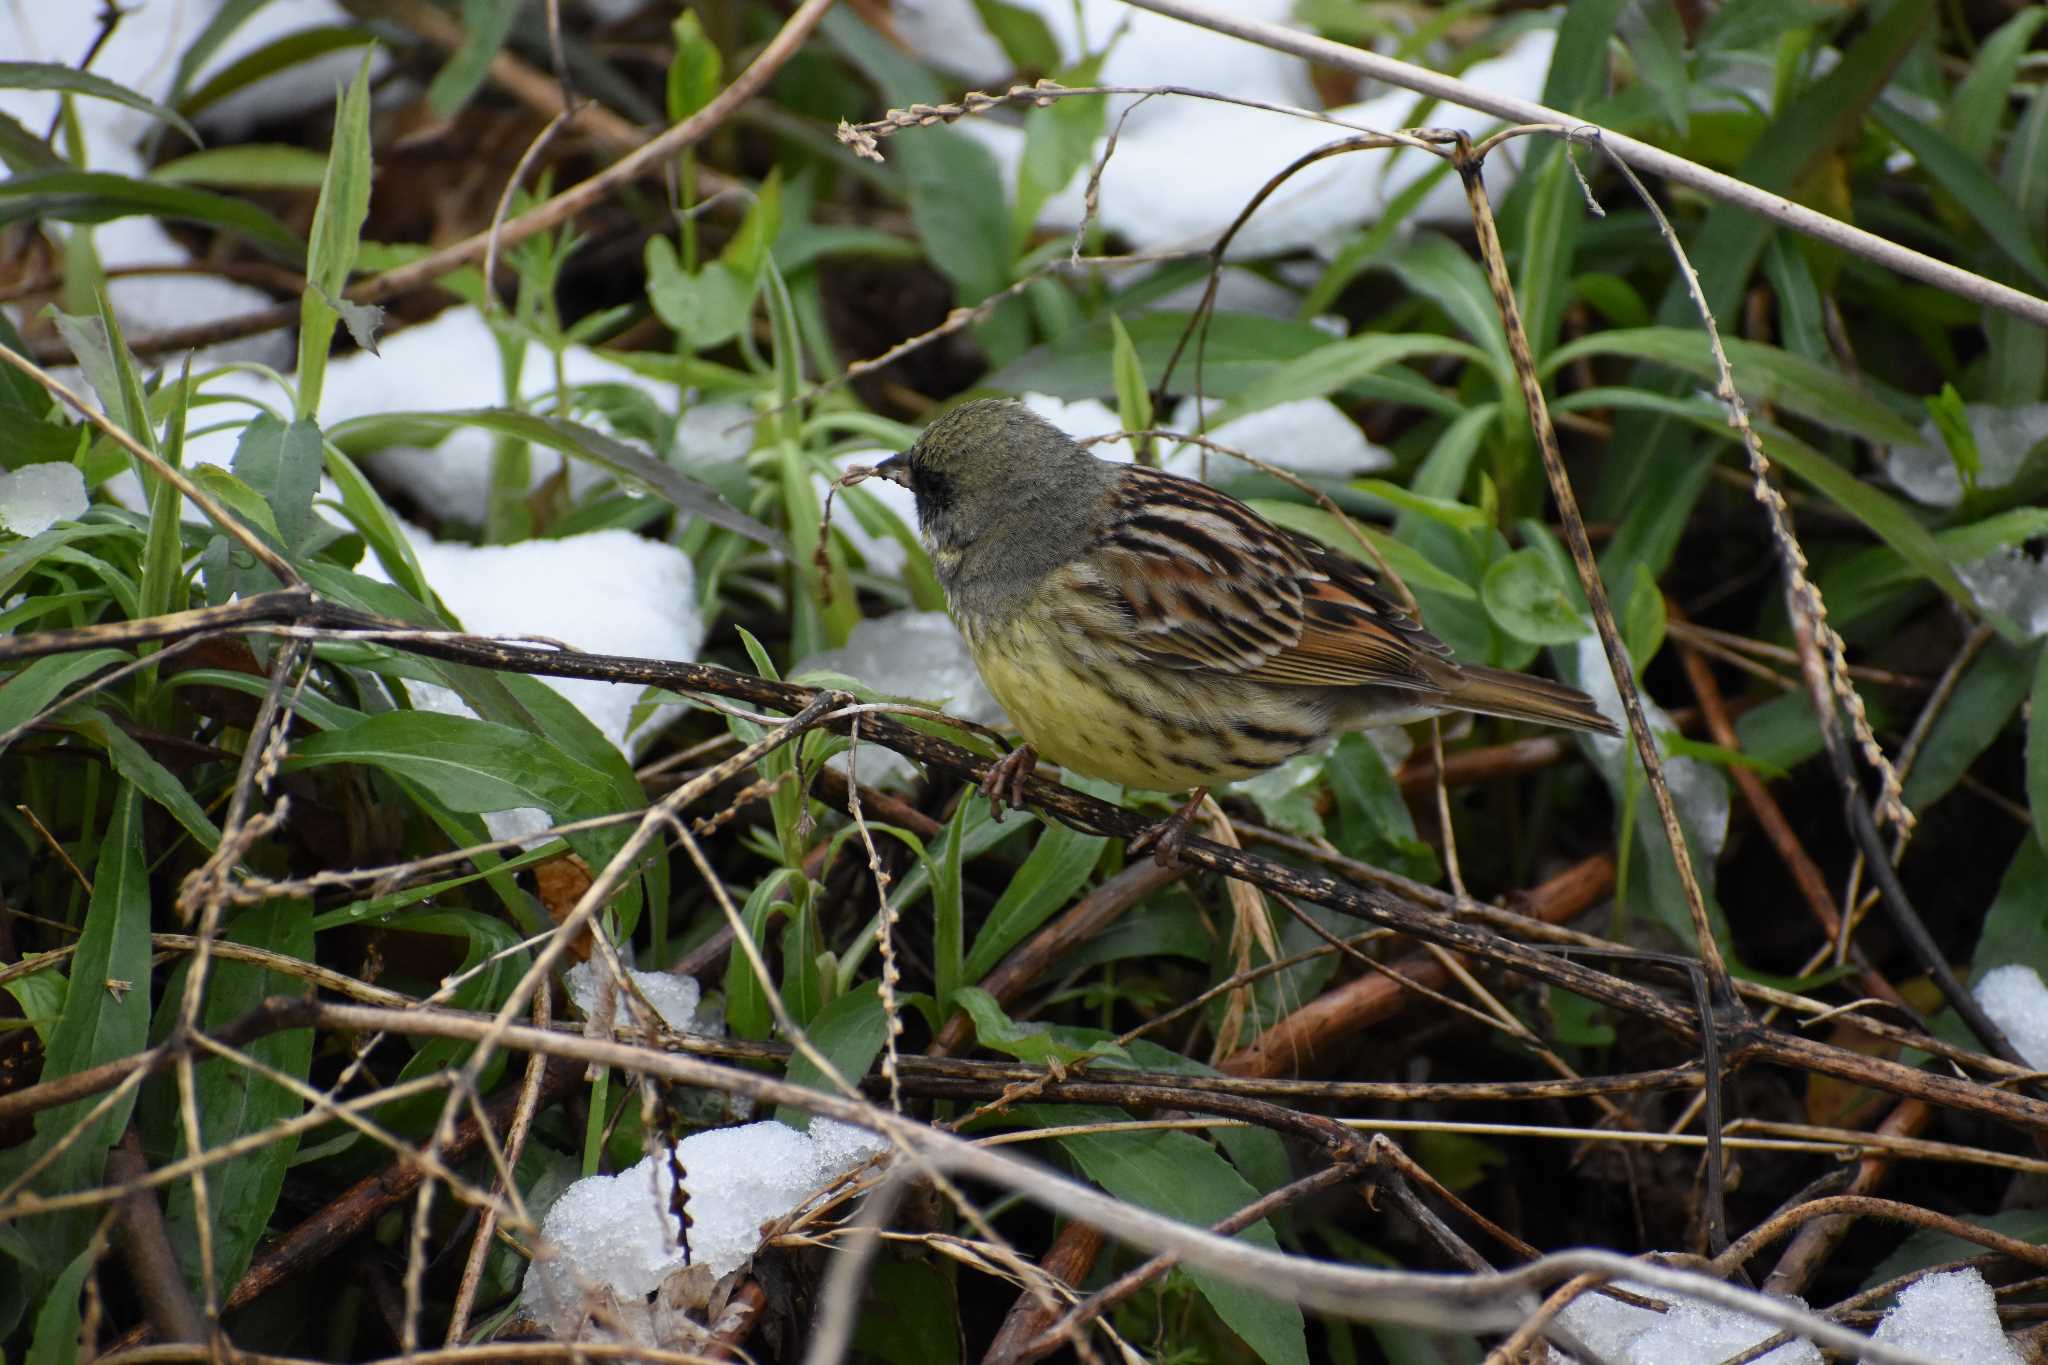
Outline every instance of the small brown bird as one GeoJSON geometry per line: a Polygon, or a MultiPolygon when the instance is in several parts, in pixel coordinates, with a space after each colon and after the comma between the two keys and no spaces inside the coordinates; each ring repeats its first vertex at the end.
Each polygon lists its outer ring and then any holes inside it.
{"type": "Polygon", "coordinates": [[[1239,501],[1194,480],[1099,459],[1017,402],[978,399],[933,421],[911,448],[884,461],[874,472],[912,490],[922,538],[980,674],[1026,740],[981,785],[994,806],[1018,803],[1038,753],[1073,771],[1144,789],[1194,792],[1182,809],[1143,839],[1163,863],[1173,860],[1208,786],[1263,772],[1348,730],[1404,722],[1448,711],[1474,712],[1615,734],[1584,693],[1555,682],[1452,660],[1449,649],[1384,595],[1367,567],[1282,530],[1239,501]]]}

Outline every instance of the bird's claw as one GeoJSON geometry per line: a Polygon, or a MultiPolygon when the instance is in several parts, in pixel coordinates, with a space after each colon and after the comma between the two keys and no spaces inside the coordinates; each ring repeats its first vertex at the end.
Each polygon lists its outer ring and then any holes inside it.
{"type": "Polygon", "coordinates": [[[1134,859],[1149,851],[1160,866],[1169,867],[1178,863],[1196,813],[1207,792],[1198,791],[1171,815],[1146,830],[1128,842],[1126,851],[1134,859]]]}
{"type": "Polygon", "coordinates": [[[979,792],[990,802],[991,818],[997,822],[1002,820],[1006,807],[1021,809],[1024,805],[1024,789],[1036,766],[1038,756],[1031,745],[1025,744],[1006,755],[994,765],[979,785],[979,792]]]}

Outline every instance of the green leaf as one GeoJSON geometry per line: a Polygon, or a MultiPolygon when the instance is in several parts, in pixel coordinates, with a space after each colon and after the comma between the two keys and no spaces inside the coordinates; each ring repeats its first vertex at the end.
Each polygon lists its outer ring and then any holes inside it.
{"type": "Polygon", "coordinates": [[[1491,564],[1481,580],[1480,597],[1490,616],[1500,627],[1516,637],[1539,646],[1563,645],[1588,635],[1592,626],[1581,614],[1572,588],[1557,572],[1549,557],[1534,547],[1521,549],[1491,564]]]}
{"type": "Polygon", "coordinates": [[[1620,629],[1638,678],[1662,647],[1667,628],[1666,604],[1663,594],[1645,566],[1638,561],[1620,629]]]}
{"type": "MultiPolygon", "coordinates": [[[[1769,457],[1848,512],[1906,559],[1917,572],[1973,612],[1975,603],[1954,573],[1949,556],[1909,509],[1893,498],[1861,480],[1806,443],[1767,422],[1755,422],[1769,457]]],[[[1719,406],[1709,400],[1681,400],[1636,389],[1583,390],[1556,404],[1559,412],[1601,406],[1657,411],[1686,420],[1730,443],[1737,437],[1726,425],[1719,406]]]]}
{"type": "Polygon", "coordinates": [[[1425,1131],[1417,1134],[1415,1156],[1417,1161],[1450,1191],[1459,1192],[1469,1189],[1484,1180],[1490,1171],[1506,1165],[1508,1157],[1497,1145],[1462,1133],[1425,1131]]]}
{"type": "MultiPolygon", "coordinates": [[[[969,828],[986,834],[994,826],[985,803],[961,800],[948,821],[936,855],[923,858],[920,869],[929,877],[934,913],[934,971],[936,996],[942,1008],[949,1004],[965,981],[964,899],[962,869],[967,856],[966,845],[969,828]]],[[[906,900],[914,889],[907,886],[902,890],[906,900]]]]}
{"type": "Polygon", "coordinates": [[[1789,770],[1777,766],[1762,758],[1744,751],[1686,737],[1675,731],[1659,731],[1659,739],[1668,757],[1695,759],[1725,768],[1738,767],[1746,768],[1773,782],[1789,777],[1789,770]]]}
{"type": "Polygon", "coordinates": [[[2029,706],[2029,722],[2026,753],[2026,791],[2036,839],[2048,847],[2048,649],[2041,649],[2036,662],[2036,673],[2029,706]]]}
{"type": "MultiPolygon", "coordinates": [[[[1256,1200],[1258,1192],[1220,1155],[1202,1139],[1183,1132],[1126,1132],[1068,1136],[1057,1141],[1087,1176],[1112,1195],[1196,1226],[1210,1226],[1256,1200]]],[[[1307,1365],[1308,1357],[1302,1314],[1296,1305],[1240,1286],[1211,1272],[1189,1268],[1185,1271],[1221,1319],[1268,1365],[1307,1365]]],[[[1262,1220],[1235,1236],[1254,1245],[1277,1249],[1278,1242],[1269,1223],[1262,1220]]],[[[1044,1116],[1044,1123],[1075,1121],[1075,1116],[1065,1111],[1044,1116]]],[[[1113,1110],[1103,1117],[1122,1117],[1113,1110]]]]}
{"type": "Polygon", "coordinates": [[[781,535],[730,505],[707,484],[691,478],[628,443],[571,419],[501,408],[431,412],[391,413],[339,423],[328,433],[333,441],[362,445],[411,442],[428,444],[452,430],[476,428],[526,441],[597,464],[622,479],[656,494],[681,511],[743,535],[769,548],[787,552],[781,535]]]}
{"type": "Polygon", "coordinates": [[[47,1048],[52,1031],[61,1017],[68,984],[61,967],[53,967],[5,982],[4,987],[14,998],[20,1007],[23,1018],[33,1029],[40,1044],[47,1048]]]}
{"type": "Polygon", "coordinates": [[[2032,277],[2037,286],[2048,285],[2048,261],[2037,242],[2038,224],[2030,226],[2013,200],[1981,164],[1965,155],[1940,131],[1904,113],[1887,102],[1879,101],[1870,110],[1874,121],[1909,151],[1939,188],[1956,201],[1968,218],[1978,224],[2005,255],[2032,277]]]}
{"type": "MultiPolygon", "coordinates": [[[[1532,153],[1532,164],[1522,179],[1534,177],[1532,187],[1521,191],[1527,198],[1522,237],[1525,243],[1515,286],[1532,352],[1538,360],[1554,347],[1564,308],[1574,290],[1570,269],[1584,213],[1576,170],[1562,146],[1550,145],[1532,153]]],[[[1624,283],[1622,293],[1632,293],[1624,283]]],[[[1604,286],[1594,284],[1595,293],[1604,286]]],[[[1578,292],[1588,292],[1582,284],[1578,292]]]]}
{"type": "MultiPolygon", "coordinates": [[[[1778,348],[1723,336],[1722,340],[1739,392],[1753,405],[1771,404],[1819,424],[1882,444],[1918,444],[1919,436],[1914,426],[1888,404],[1890,395],[1870,381],[1855,386],[1834,368],[1778,348]],[[1880,401],[1871,401],[1874,388],[1880,401]]],[[[1705,334],[1690,328],[1652,327],[1594,333],[1558,348],[1541,366],[1546,377],[1580,359],[1596,355],[1616,355],[1645,360],[1679,370],[1710,385],[1719,381],[1705,334]]]]}
{"type": "Polygon", "coordinates": [[[46,140],[31,131],[12,115],[0,113],[0,163],[4,163],[10,172],[19,173],[63,169],[66,164],[46,140]]]}
{"type": "Polygon", "coordinates": [[[52,655],[29,662],[0,685],[0,736],[26,725],[77,684],[106,669],[130,661],[128,653],[118,649],[104,648],[71,654],[52,655]]]}
{"type": "Polygon", "coordinates": [[[318,413],[327,357],[340,312],[331,301],[342,296],[354,265],[371,193],[372,167],[368,121],[370,101],[370,53],[365,53],[352,84],[339,98],[325,175],[309,236],[307,252],[307,288],[302,297],[296,416],[307,419],[318,413]]]}
{"type": "MultiPolygon", "coordinates": [[[[73,956],[65,1005],[44,1057],[42,1080],[46,1083],[137,1054],[146,1046],[149,1020],[151,902],[143,837],[141,795],[130,784],[118,783],[110,820],[102,833],[84,927],[73,956]]],[[[86,1118],[103,1097],[96,1094],[38,1113],[32,1140],[0,1157],[0,1179],[10,1179],[63,1138],[76,1138],[30,1185],[45,1196],[91,1188],[100,1184],[106,1156],[126,1128],[133,1103],[132,1092],[86,1128],[86,1118]]],[[[84,1248],[100,1212],[89,1208],[42,1216],[19,1223],[20,1238],[35,1250],[35,1260],[21,1272],[38,1278],[69,1262],[84,1248]]]]}
{"type": "Polygon", "coordinates": [[[1104,837],[1085,834],[1064,825],[1048,825],[989,913],[965,961],[964,982],[979,982],[1008,952],[1065,905],[1087,879],[1108,840],[1104,837]]]}
{"type": "MultiPolygon", "coordinates": [[[[1113,374],[1118,403],[1119,422],[1126,431],[1147,431],[1154,425],[1151,398],[1136,351],[1121,320],[1112,312],[1110,319],[1113,338],[1113,374]]],[[[1147,437],[1137,440],[1134,450],[1140,463],[1149,463],[1155,441],[1147,437]]]]}
{"type": "Polygon", "coordinates": [[[1974,604],[1953,571],[1949,559],[1931,535],[1902,503],[1855,477],[1815,449],[1767,424],[1759,424],[1770,458],[1847,511],[1914,565],[1926,578],[1968,608],[1974,604]]]}
{"type": "MultiPolygon", "coordinates": [[[[775,1017],[768,1007],[768,993],[773,983],[763,983],[746,951],[735,944],[725,963],[725,1022],[735,1038],[764,1039],[775,1026],[775,1017]]],[[[740,922],[748,939],[766,955],[769,919],[789,911],[789,884],[800,874],[793,868],[779,867],[761,879],[747,895],[747,902],[740,910],[740,922]]]]}
{"type": "MultiPolygon", "coordinates": [[[[860,617],[859,607],[838,541],[829,541],[822,562],[813,554],[796,554],[794,566],[803,590],[792,631],[791,653],[803,658],[819,649],[843,646],[860,617]]],[[[794,545],[818,546],[823,513],[814,478],[822,463],[794,438],[781,438],[775,464],[784,521],[794,545]]]]}
{"type": "MultiPolygon", "coordinates": [[[[1027,245],[1041,208],[1089,163],[1106,122],[1107,104],[1101,96],[1077,96],[1053,100],[1043,107],[1031,108],[1024,118],[1024,147],[1017,169],[1017,191],[1011,217],[1014,244],[1027,245]]],[[[1072,87],[1095,85],[1099,80],[1105,53],[1099,53],[1058,74],[1058,83],[1072,87]]]]}
{"type": "MultiPolygon", "coordinates": [[[[377,33],[369,27],[331,25],[293,31],[268,42],[219,69],[203,86],[177,99],[178,111],[192,117],[238,91],[326,54],[353,47],[367,47],[380,40],[377,33]]],[[[229,0],[216,15],[216,25],[241,10],[236,22],[253,6],[250,0],[229,0]]],[[[178,83],[181,89],[200,67],[182,65],[178,83]]],[[[203,43],[195,43],[187,62],[201,49],[203,43]]]]}
{"type": "Polygon", "coordinates": [[[1412,817],[1399,788],[1378,749],[1365,736],[1354,732],[1341,737],[1325,768],[1337,805],[1335,842],[1349,855],[1421,881],[1434,882],[1440,872],[1435,852],[1418,838],[1412,817]]]}
{"type": "Polygon", "coordinates": [[[345,763],[368,765],[417,783],[453,812],[478,813],[537,806],[559,821],[607,813],[613,808],[612,784],[602,774],[569,756],[549,739],[483,720],[417,711],[395,711],[372,715],[350,729],[311,735],[295,744],[285,768],[293,770],[345,763]]]}
{"type": "Polygon", "coordinates": [[[59,719],[105,751],[116,772],[172,815],[206,850],[218,846],[220,833],[186,786],[100,709],[80,705],[62,713],[59,719]]]}
{"type": "Polygon", "coordinates": [[[0,547],[0,596],[8,595],[18,582],[39,565],[45,563],[54,552],[79,542],[109,538],[128,542],[130,546],[139,545],[141,538],[131,527],[89,523],[54,527],[33,537],[0,547]]]}
{"type": "MultiPolygon", "coordinates": [[[[220,1283],[232,1285],[240,1279],[275,1210],[298,1140],[289,1136],[210,1168],[207,1181],[216,1272],[220,1283]]],[[[220,1057],[200,1062],[196,1075],[203,1149],[211,1150],[264,1131],[301,1113],[302,1101],[290,1091],[220,1057]]],[[[268,996],[305,994],[306,987],[300,979],[250,963],[220,960],[209,969],[203,1026],[212,1032],[256,1008],[268,996]]],[[[241,913],[227,929],[227,940],[310,962],[315,952],[310,903],[272,900],[241,913]]],[[[306,1079],[313,1051],[312,1029],[272,1032],[243,1046],[257,1061],[298,1079],[306,1079]]],[[[183,1180],[172,1188],[166,1215],[167,1228],[191,1284],[201,1284],[192,1183],[183,1180]]]]}
{"type": "Polygon", "coordinates": [[[1970,425],[1968,410],[1960,394],[1951,383],[1944,383],[1941,392],[1924,400],[1930,416],[1949,453],[1965,492],[1974,492],[1982,471],[1982,457],[1970,425]]]}
{"type": "Polygon", "coordinates": [[[1012,1020],[989,992],[975,985],[957,991],[954,1002],[973,1021],[978,1042],[983,1046],[1028,1063],[1043,1066],[1068,1066],[1093,1058],[1110,1057],[1129,1060],[1124,1050],[1105,1038],[1082,1042],[1073,1035],[1084,1031],[1061,1028],[1041,1023],[1018,1023],[1012,1020]]]}
{"type": "Polygon", "coordinates": [[[1801,689],[1784,693],[1745,712],[1737,719],[1737,735],[1742,752],[1778,769],[1789,771],[1820,752],[1821,741],[1809,697],[1801,689]]]}
{"type": "MultiPolygon", "coordinates": [[[[1866,107],[1883,90],[1896,66],[1920,40],[1933,6],[1932,0],[1897,0],[1872,12],[1834,67],[1802,88],[1788,82],[1776,116],[1742,159],[1734,173],[1747,184],[1768,192],[1790,195],[1809,176],[1822,171],[1831,152],[1860,140],[1866,107]]],[[[1675,440],[1667,422],[1637,415],[1616,426],[1612,449],[1656,453],[1656,457],[1609,462],[1588,515],[1618,519],[1621,529],[1601,556],[1610,581],[1628,581],[1633,560],[1641,560],[1658,576],[1668,564],[1691,508],[1706,485],[1711,458],[1694,445],[1675,440]]],[[[1714,207],[1686,243],[1710,312],[1722,320],[1739,315],[1740,297],[1775,226],[1748,206],[1725,204],[1714,207]]],[[[1699,315],[1685,285],[1673,279],[1660,300],[1656,316],[1663,324],[1696,329],[1699,315]]],[[[1795,7],[1784,0],[1765,0],[1773,8],[1790,14],[1795,7]]],[[[1665,376],[1657,387],[1676,392],[1665,376]]],[[[1638,384],[1650,377],[1639,369],[1638,384]]]]}
{"type": "Polygon", "coordinates": [[[195,37],[179,54],[169,97],[173,103],[178,102],[200,72],[253,14],[268,4],[271,0],[221,0],[195,37]]]}
{"type": "Polygon", "coordinates": [[[1944,128],[1959,154],[1976,164],[1989,159],[2017,72],[2035,33],[2048,18],[2048,7],[2024,6],[1983,41],[1967,76],[1956,88],[1947,106],[1944,128]]]}
{"type": "Polygon", "coordinates": [[[1010,282],[1010,218],[1007,198],[993,153],[959,130],[940,127],[922,130],[895,143],[896,161],[906,175],[912,223],[931,263],[956,286],[956,304],[969,307],[1005,287],[1010,282]]]}
{"type": "Polygon", "coordinates": [[[1789,352],[1819,362],[1828,362],[1832,357],[1826,337],[1826,324],[1819,290],[1805,252],[1786,236],[1773,237],[1764,256],[1764,267],[1774,293],[1778,312],[1780,333],[1789,352]]]}
{"type": "Polygon", "coordinates": [[[708,104],[717,92],[722,75],[723,55],[704,32],[701,22],[693,10],[685,9],[672,23],[671,30],[675,52],[667,72],[665,85],[668,120],[673,124],[683,120],[708,104]]]}
{"type": "MultiPolygon", "coordinates": [[[[1931,1229],[1916,1230],[1872,1271],[1862,1287],[1868,1289],[1934,1266],[1968,1259],[1982,1254],[1982,1243],[1931,1229]]],[[[1973,1214],[1969,1220],[1972,1228],[1980,1228],[2036,1246],[2048,1244],[2048,1210],[2036,1208],[2017,1208],[1986,1214],[1973,1214]]]]}
{"type": "Polygon", "coordinates": [[[448,119],[467,104],[487,77],[489,64],[504,45],[521,8],[521,0],[462,0],[463,41],[432,79],[427,92],[428,105],[439,118],[448,119]]]}
{"type": "Polygon", "coordinates": [[[1461,244],[1431,232],[1390,253],[1383,262],[1410,290],[1436,303],[1465,335],[1480,348],[1503,394],[1513,394],[1515,387],[1500,316],[1482,268],[1461,244]]]}
{"type": "Polygon", "coordinates": [[[1413,513],[1462,532],[1477,532],[1490,523],[1484,510],[1447,498],[1426,496],[1386,480],[1374,478],[1361,478],[1352,481],[1350,486],[1403,512],[1413,513]]]}
{"type": "MultiPolygon", "coordinates": [[[[2041,398],[2048,373],[2048,331],[2032,320],[2020,319],[1999,308],[1984,309],[1989,368],[1981,397],[1993,403],[2028,403],[2041,398]]],[[[2038,87],[2007,142],[2000,180],[2024,220],[2038,223],[2048,218],[2048,86],[2038,87]]]]}
{"type": "MultiPolygon", "coordinates": [[[[519,946],[521,936],[505,919],[470,910],[445,909],[394,916],[383,926],[386,932],[429,934],[462,941],[464,955],[452,975],[461,981],[444,1003],[445,1009],[492,1012],[506,1001],[512,986],[528,967],[528,953],[519,946]]],[[[453,1039],[435,1039],[423,1042],[399,1070],[400,1081],[460,1067],[471,1053],[471,1043],[453,1039]]],[[[430,1093],[390,1102],[377,1109],[376,1118],[383,1125],[409,1135],[424,1134],[442,1107],[443,1096],[430,1093]]],[[[488,1093],[504,1070],[504,1057],[496,1055],[479,1076],[479,1089],[488,1093]]],[[[458,825],[454,834],[466,837],[470,831],[458,825]]]]}
{"type": "Polygon", "coordinates": [[[721,252],[719,260],[739,277],[751,284],[767,263],[771,245],[779,238],[782,218],[782,183],[779,168],[771,171],[763,181],[740,225],[721,252]]]}
{"type": "Polygon", "coordinates": [[[149,178],[159,183],[193,184],[262,189],[304,189],[320,187],[326,177],[328,158],[307,149],[284,144],[243,144],[195,152],[163,163],[149,170],[149,178]]]}
{"type": "Polygon", "coordinates": [[[26,1357],[27,1365],[71,1365],[79,1358],[81,1347],[81,1297],[86,1276],[100,1259],[88,1247],[81,1250],[58,1275],[36,1317],[34,1332],[26,1357]]]}
{"type": "Polygon", "coordinates": [[[216,465],[200,464],[188,472],[193,482],[202,490],[224,506],[227,511],[240,519],[275,544],[282,544],[282,538],[270,506],[257,491],[235,474],[216,465]]]}
{"type": "Polygon", "coordinates": [[[2000,735],[2028,693],[2037,666],[2029,652],[1994,639],[1968,668],[1927,734],[1904,787],[1903,797],[1908,807],[1918,813],[1945,796],[2000,735]]]}
{"type": "Polygon", "coordinates": [[[304,418],[287,424],[267,411],[254,417],[241,433],[231,462],[233,473],[261,497],[269,508],[283,547],[293,553],[303,546],[315,523],[313,502],[324,467],[324,445],[318,425],[304,418]]]}
{"type": "Polygon", "coordinates": [[[1258,809],[1263,822],[1272,827],[1304,838],[1322,838],[1325,834],[1325,825],[1319,809],[1324,765],[1323,755],[1304,753],[1260,774],[1231,783],[1230,790],[1251,800],[1258,809]]]}
{"type": "Polygon", "coordinates": [[[1976,981],[1992,968],[2015,963],[2038,965],[2048,961],[2048,853],[2037,839],[2021,839],[1987,914],[1971,957],[1971,979],[1976,981]]]}
{"type": "Polygon", "coordinates": [[[1691,86],[1684,49],[1686,38],[1677,9],[1661,0],[1632,0],[1621,12],[1618,34],[1636,61],[1638,82],[1682,140],[1688,135],[1691,86]]]}
{"type": "Polygon", "coordinates": [[[1840,11],[1825,0],[1730,0],[1710,13],[1698,39],[1697,47],[1700,52],[1732,50],[1761,46],[1796,28],[1809,27],[1838,18],[1840,11]]]}
{"type": "Polygon", "coordinates": [[[1040,13],[1008,0],[973,0],[975,9],[982,23],[996,39],[1019,73],[1034,71],[1045,73],[1055,71],[1060,63],[1061,49],[1040,13]]]}
{"type": "Polygon", "coordinates": [[[195,128],[177,113],[139,93],[92,72],[54,63],[0,61],[0,89],[46,90],[113,102],[143,113],[178,130],[196,145],[203,141],[195,128]]]}
{"type": "Polygon", "coordinates": [[[644,253],[649,301],[658,317],[693,351],[709,350],[733,340],[746,325],[751,314],[756,285],[753,275],[740,273],[722,260],[710,261],[694,273],[684,269],[669,239],[657,236],[648,240],[644,253]]]}
{"type": "Polygon", "coordinates": [[[167,184],[105,172],[55,170],[16,175],[0,182],[0,224],[42,219],[93,224],[136,215],[200,223],[239,233],[256,243],[274,247],[295,259],[302,249],[297,237],[274,216],[246,201],[186,186],[167,184]]]}
{"type": "MultiPolygon", "coordinates": [[[[880,983],[872,981],[833,999],[811,1020],[805,1030],[812,1045],[831,1062],[840,1077],[857,1086],[884,1047],[888,1023],[880,998],[880,983]]],[[[792,1056],[787,1074],[789,1082],[832,1094],[843,1093],[801,1050],[792,1056]]],[[[786,1104],[778,1109],[776,1118],[795,1127],[808,1129],[809,1112],[786,1104]]]]}
{"type": "MultiPolygon", "coordinates": [[[[128,358],[116,359],[117,338],[112,335],[103,317],[96,315],[72,315],[54,309],[48,314],[72,351],[108,419],[147,446],[154,448],[154,435],[145,411],[131,407],[122,372],[128,358]]],[[[154,486],[154,475],[137,470],[146,490],[154,486]]]]}
{"type": "MultiPolygon", "coordinates": [[[[1209,396],[1230,397],[1264,376],[1276,362],[1293,359],[1331,345],[1329,334],[1306,323],[1241,313],[1219,313],[1209,321],[1203,352],[1203,383],[1209,396]]],[[[983,381],[985,387],[1002,392],[1040,392],[1070,400],[1101,397],[1113,392],[1112,361],[1113,337],[1106,319],[1064,333],[1056,344],[1041,345],[1003,366],[983,381]]],[[[1155,387],[1190,315],[1179,312],[1150,312],[1129,320],[1126,328],[1144,366],[1148,386],[1155,387]]]]}
{"type": "Polygon", "coordinates": [[[1209,419],[1213,427],[1245,414],[1300,399],[1326,396],[1379,371],[1414,357],[1450,356],[1485,363],[1486,353],[1466,342],[1433,334],[1380,334],[1374,333],[1332,341],[1296,358],[1271,358],[1260,374],[1239,388],[1223,411],[1209,419]]]}
{"type": "Polygon", "coordinates": [[[855,1357],[882,1361],[890,1365],[960,1365],[960,1309],[956,1286],[945,1270],[924,1261],[903,1261],[881,1258],[866,1273],[864,1309],[857,1316],[852,1342],[855,1357]]]}

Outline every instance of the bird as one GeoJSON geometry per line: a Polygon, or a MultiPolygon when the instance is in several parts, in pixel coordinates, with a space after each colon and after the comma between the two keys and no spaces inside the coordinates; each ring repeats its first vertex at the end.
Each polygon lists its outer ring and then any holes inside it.
{"type": "Polygon", "coordinates": [[[1402,723],[1446,712],[1474,712],[1605,734],[1618,733],[1585,693],[1560,683],[1462,661],[1381,589],[1369,567],[1280,528],[1241,501],[1194,479],[1099,458],[1018,401],[968,400],[933,419],[911,446],[863,472],[909,489],[921,539],[975,667],[1024,740],[980,784],[999,819],[1004,805],[1022,806],[1024,785],[1042,755],[1069,771],[1145,790],[1192,793],[1176,812],[1130,845],[1169,865],[1178,858],[1196,809],[1211,786],[1259,774],[1351,730],[1402,723]]]}

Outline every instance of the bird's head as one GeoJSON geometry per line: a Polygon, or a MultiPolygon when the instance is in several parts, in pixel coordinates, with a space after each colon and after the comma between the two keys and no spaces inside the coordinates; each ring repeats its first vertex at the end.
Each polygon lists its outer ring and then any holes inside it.
{"type": "Polygon", "coordinates": [[[1063,530],[1081,525],[1114,468],[1090,455],[1063,432],[1018,402],[1006,399],[980,399],[963,404],[934,419],[911,447],[880,463],[874,473],[912,490],[920,529],[942,575],[970,549],[1020,551],[1035,541],[1064,539],[1063,530]]]}

